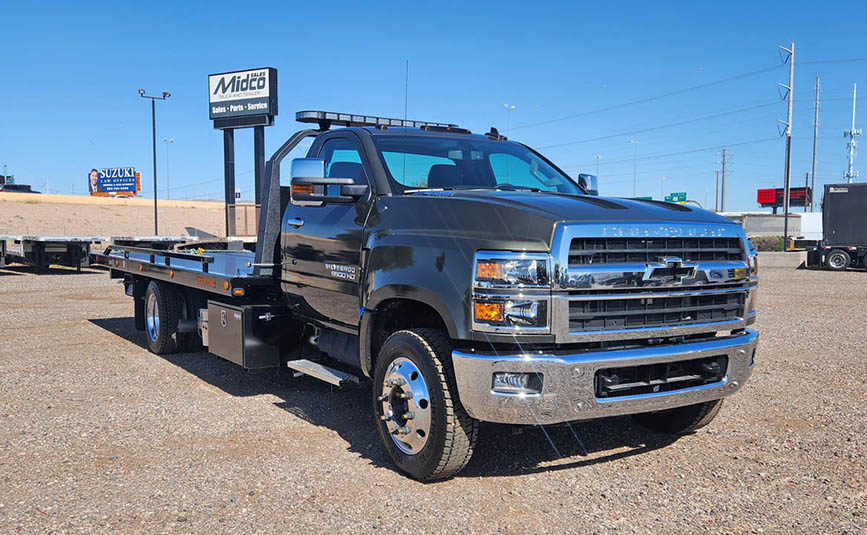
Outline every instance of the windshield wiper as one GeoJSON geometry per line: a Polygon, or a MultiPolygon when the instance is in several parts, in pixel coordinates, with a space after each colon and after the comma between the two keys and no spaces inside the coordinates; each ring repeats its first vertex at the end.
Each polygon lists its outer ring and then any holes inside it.
{"type": "Polygon", "coordinates": [[[516,186],[512,184],[505,183],[496,185],[493,189],[505,191],[522,191],[541,192],[541,189],[527,186],[516,186]]]}

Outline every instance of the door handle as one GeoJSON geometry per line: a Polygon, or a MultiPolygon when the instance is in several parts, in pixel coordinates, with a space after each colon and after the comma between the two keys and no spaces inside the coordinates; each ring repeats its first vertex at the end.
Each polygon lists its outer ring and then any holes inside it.
{"type": "Polygon", "coordinates": [[[303,226],[304,222],[302,219],[298,218],[292,218],[294,219],[290,219],[287,221],[288,225],[292,226],[296,228],[303,226]]]}

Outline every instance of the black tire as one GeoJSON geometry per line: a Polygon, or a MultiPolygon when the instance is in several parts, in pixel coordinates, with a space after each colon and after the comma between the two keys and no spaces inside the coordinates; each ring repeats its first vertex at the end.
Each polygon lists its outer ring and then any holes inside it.
{"type": "Polygon", "coordinates": [[[652,431],[668,434],[679,435],[689,434],[707,425],[716,417],[722,406],[723,399],[716,400],[677,408],[655,412],[637,414],[633,415],[633,419],[642,426],[652,431]]]}
{"type": "Polygon", "coordinates": [[[833,271],[842,271],[848,268],[851,263],[850,255],[845,250],[835,249],[826,255],[825,260],[825,264],[827,268],[833,271]]]}
{"type": "Polygon", "coordinates": [[[418,480],[433,480],[451,477],[464,468],[471,458],[478,434],[478,422],[468,415],[459,401],[450,358],[451,342],[445,334],[435,329],[413,329],[394,332],[384,343],[377,358],[374,376],[373,397],[374,412],[380,436],[390,457],[401,471],[418,480]],[[401,450],[389,429],[389,423],[380,419],[384,414],[383,401],[379,400],[390,365],[397,359],[408,360],[419,370],[429,394],[429,432],[425,443],[417,453],[411,454],[401,450]]]}
{"type": "Polygon", "coordinates": [[[179,307],[179,300],[177,296],[177,290],[169,284],[156,281],[150,281],[145,294],[145,334],[149,349],[154,353],[160,355],[168,354],[178,351],[180,338],[178,331],[179,307]],[[157,308],[150,308],[155,304],[157,308]]]}
{"type": "MultiPolygon", "coordinates": [[[[206,307],[206,301],[198,291],[194,290],[180,290],[177,292],[178,300],[179,321],[198,321],[198,309],[206,307]]],[[[199,352],[204,350],[201,338],[198,332],[179,333],[178,351],[186,352],[199,352]]]]}

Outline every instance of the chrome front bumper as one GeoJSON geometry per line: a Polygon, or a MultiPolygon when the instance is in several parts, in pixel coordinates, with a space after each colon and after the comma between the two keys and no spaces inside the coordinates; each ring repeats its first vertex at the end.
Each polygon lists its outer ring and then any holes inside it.
{"type": "Polygon", "coordinates": [[[739,334],[708,341],[631,349],[565,354],[505,354],[453,351],[452,355],[459,396],[463,406],[473,418],[484,421],[513,424],[550,424],[662,410],[709,401],[733,394],[744,384],[751,374],[758,336],[755,331],[748,329],[739,334]],[[610,398],[596,398],[595,373],[601,369],[664,363],[721,355],[728,356],[728,367],[725,377],[718,382],[671,391],[610,398]],[[543,379],[542,392],[536,395],[505,394],[492,391],[492,377],[495,372],[540,373],[543,379]]]}

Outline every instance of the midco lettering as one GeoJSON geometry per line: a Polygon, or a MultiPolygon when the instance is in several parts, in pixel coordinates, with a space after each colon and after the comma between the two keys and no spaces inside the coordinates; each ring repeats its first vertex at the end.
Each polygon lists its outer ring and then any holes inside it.
{"type": "Polygon", "coordinates": [[[251,116],[272,116],[277,114],[276,69],[270,68],[257,69],[209,75],[209,115],[211,119],[251,116]]]}

